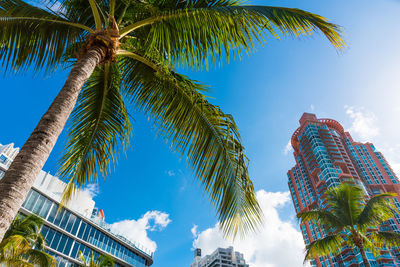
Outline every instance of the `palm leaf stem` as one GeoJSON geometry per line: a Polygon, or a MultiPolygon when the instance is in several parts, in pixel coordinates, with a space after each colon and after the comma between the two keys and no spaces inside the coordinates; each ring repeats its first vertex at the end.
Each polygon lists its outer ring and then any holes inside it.
{"type": "Polygon", "coordinates": [[[96,2],[93,0],[89,0],[90,6],[92,10],[92,12],[95,22],[96,29],[100,29],[102,28],[102,24],[98,8],[97,7],[96,2]]]}
{"type": "Polygon", "coordinates": [[[93,34],[94,30],[82,24],[65,21],[50,19],[43,18],[27,17],[0,17],[0,21],[2,20],[6,20],[10,21],[15,20],[29,20],[42,21],[46,22],[57,23],[71,26],[85,30],[93,34]]]}
{"type": "Polygon", "coordinates": [[[161,71],[160,70],[160,68],[154,63],[152,61],[145,58],[135,53],[125,50],[118,50],[117,53],[117,55],[121,55],[126,56],[141,62],[142,63],[146,65],[151,68],[157,72],[161,71]]]}

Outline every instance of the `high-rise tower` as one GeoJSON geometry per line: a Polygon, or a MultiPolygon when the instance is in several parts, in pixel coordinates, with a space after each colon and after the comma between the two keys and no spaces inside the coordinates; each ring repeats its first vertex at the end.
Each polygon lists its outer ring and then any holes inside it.
{"type": "MultiPolygon", "coordinates": [[[[370,196],[384,192],[393,192],[400,193],[400,184],[399,180],[382,154],[376,150],[373,144],[356,142],[352,138],[337,121],[330,119],[318,119],[315,114],[305,113],[299,120],[300,126],[294,133],[291,140],[296,164],[288,173],[288,183],[295,209],[297,213],[316,208],[324,208],[326,204],[323,194],[327,188],[333,187],[345,182],[349,182],[357,184],[364,188],[370,196]]],[[[345,247],[340,255],[328,257],[319,257],[310,262],[312,266],[361,266],[362,259],[358,250],[345,247]]],[[[376,259],[371,253],[367,253],[372,266],[400,266],[400,253],[396,251],[387,251],[376,259]]],[[[302,234],[306,245],[315,240],[323,237],[326,233],[325,229],[316,223],[309,222],[301,224],[302,234]]],[[[400,216],[397,216],[381,226],[382,230],[400,232],[400,216]]],[[[400,208],[400,198],[394,199],[397,208],[400,208]]]]}

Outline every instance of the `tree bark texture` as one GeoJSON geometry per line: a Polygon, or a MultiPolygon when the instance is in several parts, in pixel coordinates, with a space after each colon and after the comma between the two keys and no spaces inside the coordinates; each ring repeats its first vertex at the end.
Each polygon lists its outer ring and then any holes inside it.
{"type": "Polygon", "coordinates": [[[368,260],[364,249],[362,245],[361,247],[359,247],[360,252],[362,256],[363,262],[365,267],[370,267],[369,261],[368,260]]]}
{"type": "Polygon", "coordinates": [[[47,111],[40,120],[38,124],[10,166],[8,170],[0,181],[0,242],[11,223],[17,214],[37,176],[44,165],[65,125],[65,124],[75,105],[82,87],[93,72],[95,68],[104,58],[105,53],[103,48],[93,47],[80,58],[72,69],[63,87],[47,111]]]}

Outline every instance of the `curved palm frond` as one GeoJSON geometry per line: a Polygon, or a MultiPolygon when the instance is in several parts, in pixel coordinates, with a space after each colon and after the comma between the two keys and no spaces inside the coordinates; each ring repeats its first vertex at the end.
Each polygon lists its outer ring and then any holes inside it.
{"type": "Polygon", "coordinates": [[[389,198],[397,196],[397,194],[393,193],[381,193],[383,194],[376,195],[369,199],[366,204],[363,210],[359,215],[357,223],[359,227],[364,228],[378,225],[391,218],[395,215],[396,211],[396,207],[388,201],[388,197],[389,198]]]}
{"type": "Polygon", "coordinates": [[[41,250],[37,249],[32,249],[25,253],[24,253],[23,257],[27,259],[28,261],[36,266],[56,267],[57,266],[56,261],[52,256],[45,252],[41,250]]]}
{"type": "Polygon", "coordinates": [[[313,241],[313,242],[306,246],[306,252],[305,261],[309,260],[316,257],[329,255],[330,253],[335,254],[340,252],[341,251],[344,240],[341,235],[337,234],[338,235],[329,235],[321,239],[313,241]]]}
{"type": "Polygon", "coordinates": [[[222,228],[225,234],[234,236],[238,233],[245,233],[256,228],[262,221],[261,211],[256,199],[253,186],[248,174],[247,161],[237,128],[232,116],[223,113],[220,108],[209,103],[202,93],[207,89],[204,85],[200,84],[161,66],[158,72],[141,62],[125,57],[122,61],[124,68],[124,82],[125,94],[137,105],[139,109],[152,116],[160,134],[171,143],[171,148],[182,156],[186,155],[188,164],[192,167],[205,189],[209,194],[211,201],[217,208],[222,228]]]}
{"type": "Polygon", "coordinates": [[[69,182],[63,194],[62,203],[64,203],[71,198],[76,188],[81,188],[87,183],[97,182],[97,171],[99,170],[103,175],[107,174],[110,164],[115,163],[116,159],[116,154],[121,143],[123,147],[128,144],[131,131],[131,125],[129,119],[128,113],[124,105],[123,99],[120,93],[120,88],[121,78],[117,64],[108,63],[97,68],[84,87],[79,97],[77,106],[71,117],[72,124],[68,136],[69,140],[66,146],[61,160],[60,177],[69,182]]]}
{"type": "Polygon", "coordinates": [[[329,228],[331,229],[336,228],[337,231],[339,231],[345,227],[345,225],[341,218],[330,212],[330,211],[320,209],[318,210],[312,210],[299,213],[297,216],[301,221],[301,223],[305,222],[306,221],[319,221],[325,227],[329,228]]]}
{"type": "Polygon", "coordinates": [[[342,185],[328,189],[326,194],[329,204],[329,210],[338,217],[341,218],[346,225],[355,225],[359,216],[362,211],[363,205],[361,204],[365,202],[364,196],[365,196],[363,191],[360,187],[352,185],[346,184],[342,184],[342,185]]]}
{"type": "Polygon", "coordinates": [[[398,249],[400,248],[400,233],[393,232],[387,231],[377,231],[371,233],[370,237],[376,247],[380,248],[389,247],[393,248],[398,249]]]}
{"type": "Polygon", "coordinates": [[[253,51],[254,39],[262,43],[268,35],[279,38],[279,34],[296,36],[307,35],[319,30],[328,38],[333,45],[339,49],[344,48],[344,43],[340,35],[340,27],[330,23],[323,17],[297,9],[263,6],[220,6],[203,8],[187,8],[164,11],[121,29],[121,38],[127,35],[138,36],[135,31],[143,27],[151,25],[147,39],[147,47],[161,51],[175,63],[196,67],[208,66],[209,61],[213,64],[221,63],[222,59],[228,59],[232,56],[241,55],[242,51],[253,51]]]}
{"type": "Polygon", "coordinates": [[[114,267],[114,260],[111,256],[107,255],[100,255],[96,261],[99,267],[114,267]]]}
{"type": "Polygon", "coordinates": [[[48,71],[54,71],[58,65],[62,63],[62,57],[67,47],[80,40],[84,40],[84,35],[91,29],[78,23],[73,23],[67,20],[55,13],[51,13],[38,7],[33,6],[21,0],[0,0],[0,58],[3,68],[10,71],[15,72],[26,70],[30,66],[34,66],[36,70],[44,68],[48,71]]]}

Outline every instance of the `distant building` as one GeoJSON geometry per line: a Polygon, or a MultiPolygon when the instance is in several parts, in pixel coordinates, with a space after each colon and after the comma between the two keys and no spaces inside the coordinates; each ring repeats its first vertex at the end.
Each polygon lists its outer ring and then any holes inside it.
{"type": "Polygon", "coordinates": [[[211,255],[207,255],[201,258],[201,249],[196,248],[194,252],[194,261],[190,267],[250,267],[245,261],[244,256],[240,252],[234,251],[234,247],[230,247],[226,248],[219,248],[214,251],[211,255]]]}
{"type": "MultiPolygon", "coordinates": [[[[327,205],[324,194],[327,189],[343,183],[352,183],[361,186],[370,197],[383,192],[393,192],[400,193],[400,181],[382,154],[378,152],[372,143],[362,143],[354,141],[349,133],[345,132],[341,124],[331,119],[318,119],[315,114],[304,113],[300,119],[300,126],[294,133],[291,139],[291,143],[294,150],[293,154],[297,164],[287,173],[288,183],[296,213],[318,208],[323,208],[327,205]]],[[[344,246],[341,254],[315,258],[310,265],[319,267],[326,266],[338,267],[357,266],[364,266],[359,250],[344,246]]],[[[371,266],[400,266],[400,250],[386,250],[379,256],[375,258],[370,252],[366,252],[371,266]]],[[[303,236],[306,245],[327,235],[327,231],[322,226],[315,222],[307,222],[300,225],[303,236]]],[[[382,230],[400,232],[400,216],[396,214],[396,217],[389,220],[384,224],[380,226],[382,230]]],[[[396,207],[400,207],[400,196],[393,199],[396,207]]]]}
{"type": "MultiPolygon", "coordinates": [[[[113,257],[117,267],[143,267],[152,265],[153,261],[153,253],[147,250],[139,244],[132,240],[129,240],[113,230],[104,222],[104,213],[101,209],[95,208],[95,203],[87,192],[83,191],[78,191],[66,207],[57,212],[63,191],[66,185],[64,182],[48,173],[41,171],[21,208],[19,212],[24,215],[35,214],[43,218],[45,221],[40,233],[45,237],[47,245],[45,250],[56,258],[58,267],[74,267],[79,266],[78,254],[81,250],[86,258],[90,258],[92,251],[96,258],[99,254],[105,254],[113,257]]],[[[20,149],[13,147],[13,144],[5,145],[0,145],[0,180],[20,149]]]]}

